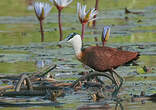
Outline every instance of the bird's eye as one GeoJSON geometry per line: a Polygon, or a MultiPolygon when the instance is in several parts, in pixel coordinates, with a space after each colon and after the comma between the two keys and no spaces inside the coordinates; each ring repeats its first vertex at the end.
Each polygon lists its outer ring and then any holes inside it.
{"type": "Polygon", "coordinates": [[[72,33],[68,36],[68,40],[72,39],[77,33],[72,33]]]}

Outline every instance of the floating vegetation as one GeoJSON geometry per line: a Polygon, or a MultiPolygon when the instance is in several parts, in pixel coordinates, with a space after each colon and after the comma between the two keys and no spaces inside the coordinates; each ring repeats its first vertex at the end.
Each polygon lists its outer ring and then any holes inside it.
{"type": "MultiPolygon", "coordinates": [[[[71,49],[71,45],[62,45],[62,49],[57,46],[59,39],[58,17],[57,10],[55,7],[45,20],[44,30],[45,38],[43,43],[40,42],[40,30],[39,25],[34,13],[34,10],[27,10],[27,4],[20,0],[10,1],[12,0],[2,0],[0,5],[3,10],[0,10],[0,75],[0,107],[4,110],[19,110],[23,107],[27,109],[49,110],[53,109],[60,110],[65,109],[69,110],[96,109],[113,109],[143,110],[155,110],[156,78],[156,35],[155,37],[156,30],[156,4],[155,0],[150,0],[146,1],[140,0],[115,0],[110,2],[103,0],[99,1],[98,13],[96,17],[96,27],[92,28],[86,27],[84,42],[84,47],[95,45],[102,45],[101,40],[102,26],[107,25],[111,26],[111,34],[106,46],[117,48],[123,50],[134,51],[138,51],[141,55],[137,62],[117,68],[117,72],[119,72],[121,76],[123,76],[125,80],[119,94],[120,99],[116,101],[111,101],[111,95],[114,87],[108,79],[103,77],[99,77],[95,80],[77,82],[76,87],[71,89],[70,86],[79,78],[91,72],[90,68],[84,67],[75,58],[71,49]],[[16,87],[20,81],[24,83],[18,88],[16,87]],[[128,14],[125,14],[125,7],[127,7],[128,14]],[[104,84],[96,82],[102,80],[104,84]],[[94,40],[96,37],[96,43],[94,40]],[[21,81],[23,77],[24,81],[21,81]]],[[[61,14],[63,26],[62,29],[64,37],[72,32],[81,33],[81,26],[77,18],[76,10],[77,0],[73,0],[69,6],[63,10],[61,14]]],[[[78,0],[82,4],[86,4],[88,9],[95,7],[95,0],[78,0]]],[[[52,3],[47,1],[48,3],[52,5],[52,3]]]]}

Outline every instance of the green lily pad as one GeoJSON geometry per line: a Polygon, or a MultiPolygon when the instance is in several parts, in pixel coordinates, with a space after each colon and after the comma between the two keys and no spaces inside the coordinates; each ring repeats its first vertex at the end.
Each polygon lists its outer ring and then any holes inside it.
{"type": "Polygon", "coordinates": [[[141,74],[145,74],[146,73],[143,68],[143,67],[138,66],[137,68],[136,66],[136,69],[137,73],[141,74]]]}

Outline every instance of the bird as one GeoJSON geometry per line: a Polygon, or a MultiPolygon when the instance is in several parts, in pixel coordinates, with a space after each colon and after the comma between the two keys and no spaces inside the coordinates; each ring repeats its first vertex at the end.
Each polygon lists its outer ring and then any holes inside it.
{"type": "Polygon", "coordinates": [[[112,94],[112,97],[116,97],[123,82],[123,78],[113,69],[115,69],[120,66],[130,62],[139,58],[139,54],[138,52],[134,52],[128,51],[119,50],[116,48],[109,47],[105,46],[90,46],[86,48],[83,48],[82,44],[82,40],[80,35],[77,33],[72,33],[70,34],[62,41],[58,43],[62,43],[60,44],[67,42],[71,43],[75,53],[76,58],[81,62],[86,65],[95,70],[95,71],[102,72],[109,72],[111,77],[112,77],[115,82],[115,89],[112,94]]]}

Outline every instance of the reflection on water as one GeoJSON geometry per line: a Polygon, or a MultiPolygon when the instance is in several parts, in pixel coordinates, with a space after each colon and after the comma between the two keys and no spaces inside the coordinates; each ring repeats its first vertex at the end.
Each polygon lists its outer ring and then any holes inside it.
{"type": "Polygon", "coordinates": [[[34,10],[33,4],[34,0],[26,0],[26,2],[28,6],[27,5],[27,10],[32,11],[30,10],[34,10]]]}
{"type": "Polygon", "coordinates": [[[52,61],[47,59],[48,60],[42,60],[36,61],[36,65],[38,69],[39,68],[40,70],[40,68],[44,68],[44,67],[52,64],[52,61]]]}
{"type": "Polygon", "coordinates": [[[43,68],[45,66],[45,62],[42,60],[40,61],[36,61],[36,64],[37,68],[43,68]]]}

